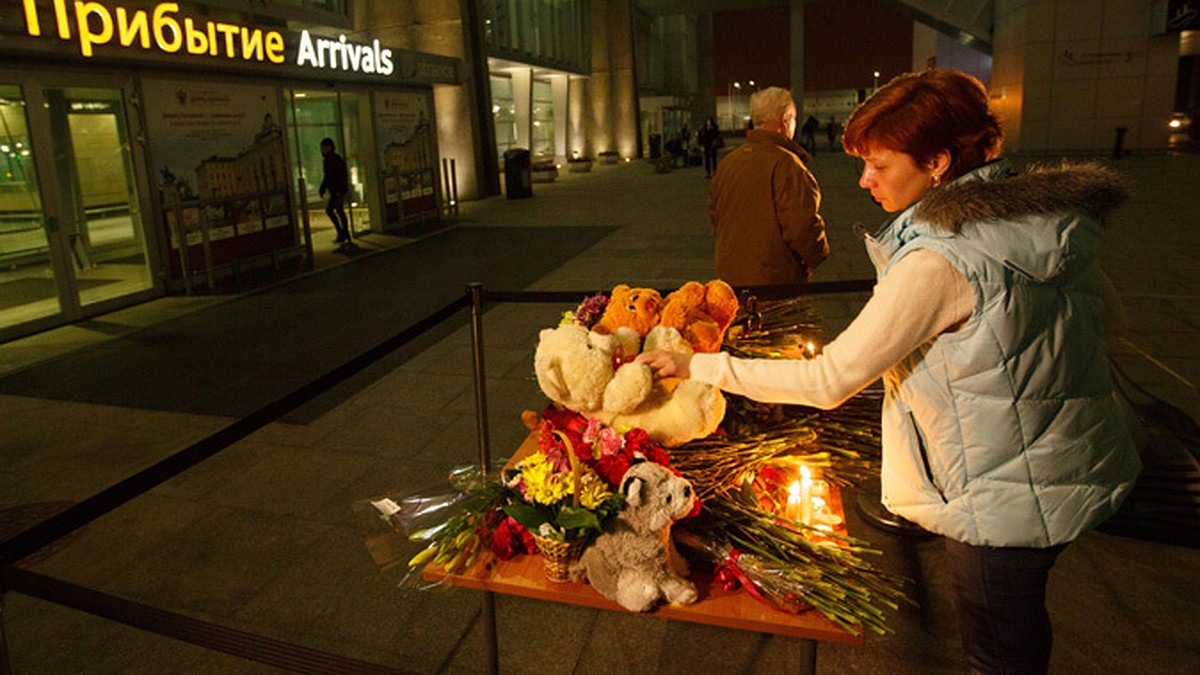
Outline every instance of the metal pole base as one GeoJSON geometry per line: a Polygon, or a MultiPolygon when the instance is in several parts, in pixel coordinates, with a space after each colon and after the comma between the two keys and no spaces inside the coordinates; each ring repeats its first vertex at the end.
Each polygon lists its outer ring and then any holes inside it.
{"type": "Polygon", "coordinates": [[[881,502],[881,485],[879,479],[873,479],[860,485],[856,502],[859,513],[869,524],[891,533],[904,536],[929,537],[934,535],[919,526],[891,512],[881,502]]]}

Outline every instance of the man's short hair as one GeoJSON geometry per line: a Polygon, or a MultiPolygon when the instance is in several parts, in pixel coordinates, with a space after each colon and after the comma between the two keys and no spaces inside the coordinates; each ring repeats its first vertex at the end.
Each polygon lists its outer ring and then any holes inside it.
{"type": "Polygon", "coordinates": [[[754,92],[751,96],[750,101],[751,118],[755,127],[772,127],[790,108],[794,108],[795,104],[789,90],[774,86],[754,92]]]}
{"type": "Polygon", "coordinates": [[[335,143],[332,138],[326,137],[321,140],[320,143],[321,146],[328,146],[332,149],[336,149],[335,143]]]}

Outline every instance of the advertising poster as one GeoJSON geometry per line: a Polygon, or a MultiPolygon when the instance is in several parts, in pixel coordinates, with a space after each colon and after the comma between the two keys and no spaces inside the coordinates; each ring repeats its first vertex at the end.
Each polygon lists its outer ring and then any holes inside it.
{"type": "MultiPolygon", "coordinates": [[[[285,141],[276,91],[272,88],[244,85],[149,79],[143,82],[149,148],[155,172],[154,179],[163,196],[164,212],[170,212],[175,204],[182,208],[183,233],[190,249],[203,242],[205,229],[211,246],[213,264],[218,265],[296,244],[293,220],[289,202],[290,175],[285,152],[285,141]]],[[[178,225],[172,213],[165,217],[173,248],[179,245],[178,225]]],[[[194,259],[198,252],[188,251],[194,259]]]]}
{"type": "Polygon", "coordinates": [[[412,221],[438,217],[436,196],[436,157],[435,140],[431,123],[431,94],[427,92],[376,92],[374,113],[383,186],[385,221],[390,226],[402,225],[412,221]]]}

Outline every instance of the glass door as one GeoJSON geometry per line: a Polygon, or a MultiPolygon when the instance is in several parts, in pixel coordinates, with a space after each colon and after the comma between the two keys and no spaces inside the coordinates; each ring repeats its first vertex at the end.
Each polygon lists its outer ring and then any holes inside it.
{"type": "Polygon", "coordinates": [[[153,282],[148,257],[122,90],[74,87],[46,89],[44,93],[53,138],[55,167],[67,239],[80,305],[87,306],[152,288],[153,282]]]}
{"type": "Polygon", "coordinates": [[[54,273],[36,171],[27,115],[27,107],[21,86],[13,84],[0,84],[0,151],[3,170],[0,174],[0,329],[55,315],[61,312],[58,283],[54,273]]]}
{"type": "Polygon", "coordinates": [[[345,204],[351,231],[357,234],[372,229],[369,214],[367,187],[364,181],[367,174],[365,162],[369,149],[361,133],[360,117],[367,109],[360,105],[360,97],[357,93],[341,92],[292,90],[290,104],[291,140],[296,159],[297,179],[303,177],[314,245],[322,247],[334,241],[335,233],[332,223],[325,214],[326,198],[318,193],[324,176],[323,159],[320,148],[321,141],[327,137],[334,142],[335,150],[346,160],[350,181],[350,191],[346,197],[345,204]]]}
{"type": "MultiPolygon", "coordinates": [[[[157,294],[146,233],[126,100],[133,83],[110,77],[115,85],[109,88],[64,86],[64,77],[49,74],[44,84],[39,74],[0,74],[0,149],[3,171],[0,175],[0,340],[107,311],[157,294]]],[[[105,78],[89,77],[91,84],[105,78]]]]}

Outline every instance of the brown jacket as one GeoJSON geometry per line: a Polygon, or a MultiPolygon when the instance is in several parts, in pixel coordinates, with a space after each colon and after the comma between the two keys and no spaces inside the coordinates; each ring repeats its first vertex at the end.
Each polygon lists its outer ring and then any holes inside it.
{"type": "Polygon", "coordinates": [[[751,130],[743,144],[735,148],[719,163],[709,191],[709,216],[716,239],[716,276],[735,286],[807,283],[813,271],[829,254],[824,222],[819,214],[820,190],[817,181],[805,166],[808,155],[802,147],[778,133],[762,130],[751,130]]]}

